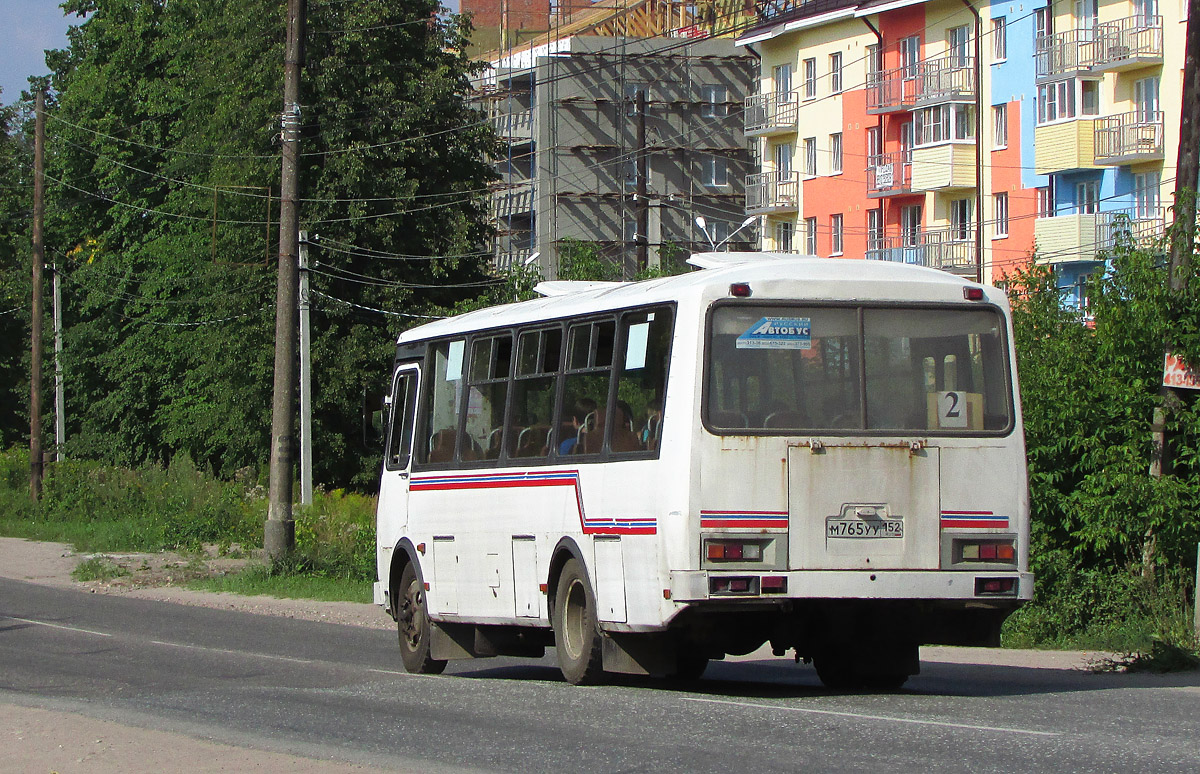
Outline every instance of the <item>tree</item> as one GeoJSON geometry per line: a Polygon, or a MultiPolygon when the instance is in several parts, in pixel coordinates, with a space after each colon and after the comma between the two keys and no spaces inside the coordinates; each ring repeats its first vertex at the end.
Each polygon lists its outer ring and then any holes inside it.
{"type": "MultiPolygon", "coordinates": [[[[269,432],[274,268],[278,211],[278,145],[284,18],[281,0],[70,0],[64,9],[89,16],[70,33],[70,48],[49,55],[56,97],[49,122],[50,246],[67,265],[67,359],[72,453],[127,464],[167,460],[181,451],[220,474],[265,463],[269,432]]],[[[357,446],[363,389],[385,379],[399,329],[438,314],[493,283],[477,250],[486,235],[484,194],[491,176],[485,158],[495,144],[491,129],[464,101],[471,64],[459,53],[467,27],[458,17],[439,17],[435,2],[378,3],[310,0],[302,119],[301,224],[315,235],[314,405],[316,479],[331,486],[372,485],[379,452],[357,446]]]]}
{"type": "Polygon", "coordinates": [[[17,128],[17,110],[0,105],[0,446],[7,447],[27,438],[29,425],[28,409],[29,395],[28,361],[30,272],[29,267],[29,221],[32,202],[32,177],[28,161],[31,154],[17,128]]]}

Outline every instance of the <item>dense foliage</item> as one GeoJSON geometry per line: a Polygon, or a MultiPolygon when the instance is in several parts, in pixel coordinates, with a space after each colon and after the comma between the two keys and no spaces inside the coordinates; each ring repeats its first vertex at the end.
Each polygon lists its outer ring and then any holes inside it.
{"type": "Polygon", "coordinates": [[[1182,293],[1169,293],[1162,251],[1123,246],[1090,285],[1088,318],[1062,304],[1051,268],[1036,267],[1016,278],[1010,289],[1014,295],[1014,322],[1028,451],[1033,520],[1032,566],[1039,577],[1037,603],[1016,616],[1010,629],[1021,630],[1018,640],[1043,641],[1090,632],[1103,641],[1102,633],[1136,627],[1141,617],[1182,633],[1186,602],[1181,590],[1191,583],[1200,531],[1200,418],[1194,396],[1167,408],[1174,474],[1157,480],[1148,475],[1153,450],[1151,427],[1155,407],[1164,404],[1159,394],[1165,346],[1193,363],[1200,363],[1196,326],[1200,318],[1200,283],[1194,271],[1182,293]]]}
{"type": "MultiPolygon", "coordinates": [[[[69,455],[131,466],[168,462],[180,452],[220,475],[266,462],[273,361],[275,271],[278,237],[284,0],[68,0],[65,10],[87,16],[70,34],[69,49],[50,53],[52,99],[48,117],[48,258],[63,266],[69,455]]],[[[312,249],[315,478],[329,486],[372,485],[378,453],[359,444],[363,394],[385,378],[398,330],[478,294],[492,281],[476,248],[486,238],[484,192],[492,175],[485,161],[495,140],[488,124],[464,100],[472,66],[459,52],[467,27],[459,17],[440,16],[436,0],[389,3],[310,0],[301,101],[301,228],[318,237],[312,249]]],[[[27,217],[0,220],[1,246],[13,236],[27,256],[27,217]]],[[[7,145],[0,155],[0,185],[23,171],[27,157],[8,164],[7,145]]],[[[3,416],[4,441],[18,440],[28,417],[3,416]]],[[[0,369],[22,371],[17,347],[0,352],[0,369]]],[[[3,337],[4,347],[27,340],[27,333],[3,337]]],[[[10,253],[0,252],[7,284],[10,253]]]]}

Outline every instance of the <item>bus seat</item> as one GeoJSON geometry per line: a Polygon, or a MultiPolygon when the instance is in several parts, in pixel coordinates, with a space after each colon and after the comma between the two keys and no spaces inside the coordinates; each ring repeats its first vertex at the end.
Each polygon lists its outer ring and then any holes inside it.
{"type": "Polygon", "coordinates": [[[456,430],[447,428],[435,432],[430,441],[430,447],[429,462],[446,462],[453,459],[456,439],[456,430]]]}

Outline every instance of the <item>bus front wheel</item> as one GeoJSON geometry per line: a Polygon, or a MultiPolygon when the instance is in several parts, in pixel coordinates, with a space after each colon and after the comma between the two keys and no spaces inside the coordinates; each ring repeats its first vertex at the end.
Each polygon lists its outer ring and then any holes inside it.
{"type": "Polygon", "coordinates": [[[602,646],[601,635],[598,627],[595,597],[581,566],[577,559],[569,559],[564,566],[558,581],[554,610],[555,647],[560,670],[568,682],[576,685],[599,683],[603,678],[602,646]]]}
{"type": "Polygon", "coordinates": [[[406,670],[411,673],[428,674],[441,674],[448,662],[431,658],[430,643],[431,624],[428,614],[425,591],[413,563],[408,563],[401,576],[396,605],[396,619],[402,660],[406,670]]]}

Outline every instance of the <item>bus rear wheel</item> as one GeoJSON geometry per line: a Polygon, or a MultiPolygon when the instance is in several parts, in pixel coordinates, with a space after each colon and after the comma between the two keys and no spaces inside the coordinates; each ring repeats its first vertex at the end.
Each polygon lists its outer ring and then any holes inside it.
{"type": "Polygon", "coordinates": [[[558,580],[554,611],[555,648],[560,669],[565,679],[570,683],[578,685],[599,683],[603,680],[602,642],[597,620],[596,606],[594,594],[578,560],[570,559],[565,564],[558,580]]]}
{"type": "Polygon", "coordinates": [[[396,617],[401,657],[406,670],[411,673],[428,674],[441,674],[448,662],[431,658],[430,643],[431,625],[427,609],[425,591],[413,563],[409,563],[402,573],[396,605],[396,617]]]}

